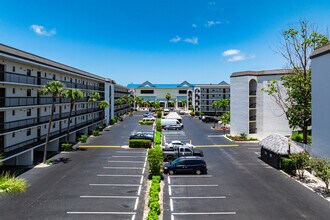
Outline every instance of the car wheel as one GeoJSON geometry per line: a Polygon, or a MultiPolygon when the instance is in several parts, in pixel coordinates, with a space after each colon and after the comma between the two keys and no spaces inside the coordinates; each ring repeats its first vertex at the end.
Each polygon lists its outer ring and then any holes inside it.
{"type": "Polygon", "coordinates": [[[169,173],[169,175],[174,175],[176,173],[172,170],[170,170],[169,173]]]}
{"type": "Polygon", "coordinates": [[[201,175],[202,174],[201,170],[198,169],[194,172],[198,175],[201,175]]]}

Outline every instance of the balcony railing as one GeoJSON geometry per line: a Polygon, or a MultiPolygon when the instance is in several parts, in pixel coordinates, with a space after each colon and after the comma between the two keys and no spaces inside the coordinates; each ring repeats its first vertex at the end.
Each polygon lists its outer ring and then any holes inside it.
{"type": "Polygon", "coordinates": [[[251,103],[249,106],[249,108],[256,108],[256,103],[251,103]]]}
{"type": "MultiPolygon", "coordinates": [[[[26,119],[8,122],[2,123],[0,123],[0,133],[3,133],[25,128],[34,126],[42,124],[49,122],[50,119],[50,115],[46,115],[48,116],[43,116],[35,118],[26,119]]],[[[84,110],[73,111],[71,117],[87,114],[92,112],[93,110],[91,109],[82,109],[84,110]]],[[[58,114],[54,114],[53,120],[54,122],[60,120],[68,118],[69,114],[69,112],[64,112],[66,113],[58,114]]],[[[94,113],[95,112],[97,112],[101,110],[100,108],[94,108],[94,113]]]]}
{"type": "MultiPolygon", "coordinates": [[[[9,72],[4,72],[4,82],[20,83],[24,84],[39,85],[44,85],[48,83],[49,81],[53,81],[53,79],[45,78],[43,77],[29,76],[21,74],[9,72]]],[[[62,80],[57,80],[65,84],[66,87],[71,88],[75,88],[91,90],[96,90],[100,91],[101,89],[102,91],[104,90],[104,86],[96,86],[78,83],[64,81],[62,80]]]]}
{"type": "Polygon", "coordinates": [[[250,90],[249,93],[249,95],[254,95],[252,96],[256,95],[256,90],[250,90]]]}
{"type": "Polygon", "coordinates": [[[250,116],[249,119],[251,121],[256,121],[256,116],[254,115],[255,116],[250,116]]]}
{"type": "MultiPolygon", "coordinates": [[[[40,105],[51,104],[53,103],[53,99],[50,97],[4,97],[0,97],[0,107],[10,107],[21,106],[40,105]]],[[[70,103],[70,99],[62,98],[56,98],[56,104],[65,103],[70,103]]],[[[85,97],[83,98],[75,101],[78,102],[87,102],[89,98],[85,97]]]]}
{"type": "MultiPolygon", "coordinates": [[[[27,150],[38,145],[45,143],[46,135],[41,135],[43,136],[38,137],[22,142],[9,146],[5,147],[4,150],[4,157],[8,157],[9,156],[14,155],[25,150],[27,150]]],[[[70,128],[70,132],[77,130],[87,125],[92,123],[92,119],[75,125],[71,125],[70,128]]],[[[50,133],[50,140],[54,139],[66,134],[66,130],[62,130],[64,131],[57,131],[50,133]]],[[[103,117],[99,117],[94,119],[94,123],[103,120],[103,117]]]]}

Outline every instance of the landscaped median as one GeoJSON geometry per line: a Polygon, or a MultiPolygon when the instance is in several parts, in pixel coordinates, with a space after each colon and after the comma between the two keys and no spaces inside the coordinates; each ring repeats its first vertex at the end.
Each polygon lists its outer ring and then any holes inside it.
{"type": "Polygon", "coordinates": [[[162,197],[160,196],[161,192],[161,185],[162,173],[161,169],[164,159],[162,150],[160,145],[161,143],[161,118],[157,119],[156,128],[156,132],[154,140],[155,146],[155,147],[148,150],[148,159],[147,157],[149,164],[149,179],[151,179],[151,184],[148,193],[148,208],[149,208],[147,217],[145,217],[149,220],[158,220],[161,213],[161,199],[162,197]]]}

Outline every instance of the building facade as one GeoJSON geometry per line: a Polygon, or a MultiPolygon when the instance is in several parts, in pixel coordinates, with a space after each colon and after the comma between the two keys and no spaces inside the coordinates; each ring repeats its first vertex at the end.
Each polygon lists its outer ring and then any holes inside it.
{"type": "Polygon", "coordinates": [[[329,117],[330,107],[328,88],[328,83],[330,79],[330,45],[327,45],[315,50],[311,56],[312,64],[312,138],[313,136],[312,145],[312,153],[318,156],[330,158],[329,135],[329,127],[330,121],[329,117]]]}
{"type": "Polygon", "coordinates": [[[131,106],[129,103],[125,102],[117,101],[124,96],[131,96],[130,89],[124,86],[118,84],[114,84],[114,114],[115,116],[119,116],[131,111],[131,106]]]}
{"type": "MultiPolygon", "coordinates": [[[[132,89],[134,96],[142,97],[145,101],[149,101],[152,103],[158,100],[163,108],[168,108],[171,101],[175,103],[173,107],[176,109],[186,109],[190,106],[197,112],[202,112],[208,115],[214,115],[216,110],[212,108],[212,103],[217,100],[227,98],[225,99],[230,99],[230,85],[225,82],[222,82],[218,84],[192,84],[186,81],[179,84],[153,84],[148,81],[141,84],[128,84],[128,88],[132,89]],[[166,97],[167,92],[172,96],[168,101],[166,97]],[[186,104],[183,103],[184,99],[186,104]]],[[[229,111],[229,106],[228,108],[217,110],[221,113],[229,111]]]]}
{"type": "Polygon", "coordinates": [[[276,79],[280,84],[282,76],[291,72],[288,70],[268,70],[266,71],[254,71],[236,72],[231,75],[231,87],[230,96],[231,100],[230,104],[231,116],[231,135],[241,135],[239,134],[244,133],[251,137],[261,139],[271,134],[275,133],[285,135],[283,136],[291,135],[291,131],[287,120],[283,112],[272,97],[265,92],[262,91],[262,88],[267,88],[267,81],[276,79]]]}
{"type": "Polygon", "coordinates": [[[99,92],[101,96],[101,100],[107,100],[111,105],[111,101],[115,83],[113,80],[107,79],[48,59],[0,44],[0,153],[2,153],[4,165],[31,165],[35,162],[34,157],[35,153],[39,151],[43,151],[51,110],[52,99],[51,95],[42,95],[39,91],[46,83],[56,80],[61,82],[68,88],[76,88],[81,90],[85,96],[81,99],[76,101],[70,123],[68,119],[70,108],[70,100],[63,98],[57,98],[54,114],[54,120],[51,127],[49,151],[58,151],[60,143],[65,142],[66,131],[68,126],[70,126],[70,142],[75,142],[80,135],[91,133],[92,127],[101,124],[108,124],[110,119],[114,115],[110,113],[114,108],[113,104],[104,110],[99,108],[97,103],[92,103],[88,102],[89,95],[93,92],[99,92]]]}

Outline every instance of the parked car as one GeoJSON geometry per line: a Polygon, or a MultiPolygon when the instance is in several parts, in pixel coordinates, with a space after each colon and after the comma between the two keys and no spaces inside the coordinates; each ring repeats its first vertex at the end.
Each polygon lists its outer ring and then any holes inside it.
{"type": "Polygon", "coordinates": [[[135,132],[131,133],[131,134],[129,138],[130,140],[133,139],[144,139],[153,141],[154,139],[154,137],[153,132],[135,132]]]}
{"type": "Polygon", "coordinates": [[[171,161],[177,158],[184,156],[198,156],[202,157],[204,156],[203,151],[198,149],[187,147],[180,147],[176,148],[168,148],[163,150],[164,160],[167,161],[171,161]]]}
{"type": "Polygon", "coordinates": [[[211,123],[209,122],[215,123],[213,122],[217,123],[219,120],[215,117],[209,116],[202,116],[202,121],[206,123],[211,123]]]}
{"type": "Polygon", "coordinates": [[[201,173],[207,174],[207,165],[203,158],[199,157],[191,156],[187,157],[182,157],[178,158],[170,163],[168,162],[164,164],[164,174],[167,174],[172,175],[178,173],[194,173],[198,175],[203,174],[201,173]]]}
{"type": "Polygon", "coordinates": [[[153,114],[151,112],[147,112],[143,114],[143,117],[147,117],[153,114]]]}
{"type": "Polygon", "coordinates": [[[157,119],[152,115],[147,116],[149,117],[145,117],[144,116],[143,121],[154,121],[157,119]]]}
{"type": "Polygon", "coordinates": [[[183,128],[183,126],[181,125],[176,125],[178,124],[174,125],[166,125],[162,128],[165,130],[182,130],[183,128]]]}
{"type": "Polygon", "coordinates": [[[171,143],[166,143],[165,146],[165,148],[170,148],[183,147],[187,147],[194,148],[195,146],[191,144],[183,142],[178,140],[174,140],[174,141],[169,142],[171,143]]]}

